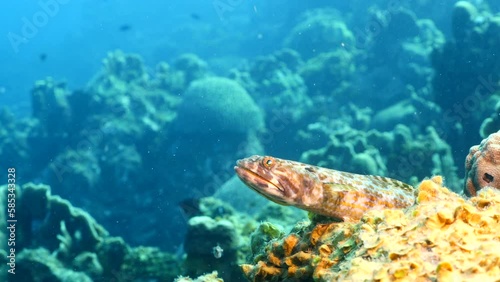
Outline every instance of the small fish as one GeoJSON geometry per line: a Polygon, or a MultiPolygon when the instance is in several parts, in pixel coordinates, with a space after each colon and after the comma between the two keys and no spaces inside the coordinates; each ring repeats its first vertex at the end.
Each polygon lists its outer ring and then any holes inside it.
{"type": "Polygon", "coordinates": [[[290,205],[311,212],[350,222],[358,221],[366,211],[396,208],[405,208],[414,204],[416,197],[416,188],[394,179],[378,176],[354,174],[310,165],[298,162],[266,156],[259,156],[255,155],[238,161],[234,168],[239,178],[249,187],[270,200],[282,205],[290,205]]]}
{"type": "Polygon", "coordinates": [[[222,257],[224,251],[220,245],[218,243],[214,248],[213,246],[212,252],[215,258],[218,259],[222,257]]]}
{"type": "Polygon", "coordinates": [[[127,24],[124,24],[119,27],[119,31],[124,32],[128,31],[132,29],[132,26],[127,24]]]}
{"type": "Polygon", "coordinates": [[[45,53],[41,53],[39,56],[40,61],[42,62],[46,61],[47,57],[47,54],[45,53]]]}
{"type": "Polygon", "coordinates": [[[195,13],[191,13],[190,16],[192,19],[196,20],[200,20],[201,18],[199,14],[195,13]]]}

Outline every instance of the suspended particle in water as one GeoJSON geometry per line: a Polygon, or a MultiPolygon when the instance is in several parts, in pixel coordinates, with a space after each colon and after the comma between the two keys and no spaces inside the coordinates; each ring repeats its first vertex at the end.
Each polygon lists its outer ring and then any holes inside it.
{"type": "Polygon", "coordinates": [[[223,253],[224,250],[221,248],[219,244],[217,244],[214,248],[213,246],[212,252],[215,258],[218,259],[222,257],[223,253]]]}

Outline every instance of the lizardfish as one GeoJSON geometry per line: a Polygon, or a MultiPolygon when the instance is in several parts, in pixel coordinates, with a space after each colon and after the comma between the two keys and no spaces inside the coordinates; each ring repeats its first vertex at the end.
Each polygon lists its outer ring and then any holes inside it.
{"type": "Polygon", "coordinates": [[[304,210],[341,220],[353,222],[359,220],[367,210],[375,210],[401,208],[409,207],[415,203],[416,195],[416,189],[410,185],[394,179],[379,176],[354,174],[272,157],[255,155],[238,161],[234,169],[241,180],[249,187],[270,200],[279,204],[294,206],[304,210]]]}

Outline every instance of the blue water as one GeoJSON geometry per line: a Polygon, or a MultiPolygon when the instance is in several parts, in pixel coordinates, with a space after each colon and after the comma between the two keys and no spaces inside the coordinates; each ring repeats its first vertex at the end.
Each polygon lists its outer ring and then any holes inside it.
{"type": "MultiPolygon", "coordinates": [[[[495,123],[483,131],[486,118],[497,116],[500,41],[487,31],[497,23],[500,6],[494,0],[462,2],[460,7],[478,11],[465,20],[457,15],[456,1],[373,1],[316,1],[312,4],[301,1],[227,0],[196,1],[186,0],[129,2],[110,0],[99,1],[41,0],[2,3],[0,32],[0,107],[10,111],[2,113],[0,128],[0,169],[16,167],[18,185],[30,182],[50,185],[52,192],[87,212],[113,236],[122,237],[129,246],[153,246],[174,254],[182,262],[185,251],[188,220],[195,215],[206,214],[198,200],[215,195],[239,210],[245,205],[236,198],[242,191],[228,188],[221,193],[221,186],[243,189],[234,179],[233,165],[237,159],[256,154],[265,154],[358,173],[383,174],[413,184],[434,174],[445,175],[451,188],[458,192],[463,190],[464,161],[470,147],[498,129],[495,123]],[[129,62],[110,70],[105,67],[129,58],[129,62]],[[160,62],[168,64],[168,71],[162,74],[160,62]],[[52,86],[37,88],[35,82],[52,86]]],[[[214,218],[226,216],[227,207],[212,208],[214,218]]],[[[23,243],[23,249],[38,245],[53,250],[34,239],[23,243]]],[[[35,231],[43,223],[42,218],[32,222],[35,231]]],[[[268,204],[257,197],[247,201],[268,204]]],[[[243,213],[254,209],[249,205],[243,213]]]]}

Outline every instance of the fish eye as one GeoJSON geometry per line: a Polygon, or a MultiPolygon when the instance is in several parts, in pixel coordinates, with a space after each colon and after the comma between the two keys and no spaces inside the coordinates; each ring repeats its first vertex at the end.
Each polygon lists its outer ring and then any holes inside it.
{"type": "Polygon", "coordinates": [[[275,162],[274,161],[271,157],[264,157],[262,161],[262,165],[266,168],[268,169],[272,168],[275,162]]]}

